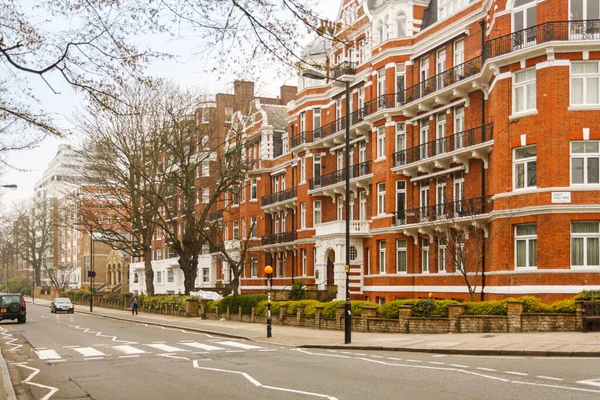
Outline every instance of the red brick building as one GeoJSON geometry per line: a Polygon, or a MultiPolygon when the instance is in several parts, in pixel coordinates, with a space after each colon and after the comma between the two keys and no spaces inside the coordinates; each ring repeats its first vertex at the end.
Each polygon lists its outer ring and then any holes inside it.
{"type": "Polygon", "coordinates": [[[437,0],[425,1],[379,0],[371,1],[343,0],[334,31],[342,40],[330,47],[318,41],[307,48],[306,58],[326,62],[329,80],[319,81],[301,78],[296,100],[288,104],[289,118],[280,153],[270,153],[261,144],[255,152],[260,164],[239,207],[241,236],[250,219],[257,221],[255,253],[242,280],[242,291],[265,290],[263,267],[270,263],[274,269],[273,288],[285,289],[297,278],[322,290],[336,284],[339,299],[345,296],[345,218],[351,217],[350,297],[383,303],[399,298],[436,297],[489,299],[530,294],[545,298],[568,297],[584,289],[600,289],[600,10],[596,0],[437,0]],[[348,112],[350,123],[350,216],[345,215],[345,125],[348,112]],[[345,80],[350,82],[350,110],[345,109],[345,80]]]}

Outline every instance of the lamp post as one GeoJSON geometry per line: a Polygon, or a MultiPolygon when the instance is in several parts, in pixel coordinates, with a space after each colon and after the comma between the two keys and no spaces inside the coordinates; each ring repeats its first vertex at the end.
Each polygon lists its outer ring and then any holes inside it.
{"type": "Polygon", "coordinates": [[[272,327],[271,304],[271,297],[272,277],[273,269],[270,265],[264,267],[264,271],[267,278],[267,294],[268,292],[267,315],[266,321],[267,327],[267,336],[268,338],[272,337],[272,327]]]}
{"type": "MultiPolygon", "coordinates": [[[[345,83],[345,106],[346,110],[345,117],[345,166],[344,170],[345,176],[345,212],[346,216],[345,225],[346,232],[345,233],[345,292],[344,318],[345,344],[351,343],[351,309],[349,285],[350,283],[350,204],[349,200],[350,194],[350,159],[349,161],[350,148],[350,82],[329,77],[329,79],[339,82],[345,83]]],[[[302,76],[312,79],[319,80],[325,80],[326,76],[318,71],[308,70],[302,71],[302,76]]]]}
{"type": "Polygon", "coordinates": [[[15,190],[19,187],[15,184],[10,184],[6,185],[0,185],[0,187],[9,189],[14,190],[15,190]]]}

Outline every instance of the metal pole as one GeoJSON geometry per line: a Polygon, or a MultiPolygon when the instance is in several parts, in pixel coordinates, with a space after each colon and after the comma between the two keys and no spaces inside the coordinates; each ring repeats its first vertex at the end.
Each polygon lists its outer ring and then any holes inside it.
{"type": "MultiPolygon", "coordinates": [[[[88,271],[93,271],[93,232],[90,232],[90,270],[88,271]]],[[[94,311],[93,310],[93,274],[90,274],[90,312],[94,311]]]]}
{"type": "Polygon", "coordinates": [[[345,127],[345,151],[346,155],[345,164],[345,195],[346,231],[345,235],[346,249],[346,261],[345,270],[346,276],[345,295],[346,295],[344,311],[345,311],[345,344],[351,343],[351,325],[352,321],[349,284],[350,285],[350,206],[350,148],[350,81],[345,81],[345,106],[346,110],[345,127]]]}
{"type": "Polygon", "coordinates": [[[272,282],[271,278],[272,274],[268,274],[268,297],[267,318],[267,336],[268,338],[272,337],[272,325],[271,306],[271,288],[272,282]]]}
{"type": "Polygon", "coordinates": [[[32,302],[36,301],[35,300],[35,269],[36,268],[32,267],[32,302]]]}

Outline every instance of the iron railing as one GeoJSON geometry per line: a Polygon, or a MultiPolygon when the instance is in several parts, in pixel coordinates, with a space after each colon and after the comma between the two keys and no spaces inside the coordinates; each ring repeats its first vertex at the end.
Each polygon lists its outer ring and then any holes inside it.
{"type": "Polygon", "coordinates": [[[265,206],[279,202],[289,200],[297,197],[297,187],[293,187],[282,191],[266,195],[261,198],[261,206],[265,206]]]}
{"type": "MultiPolygon", "coordinates": [[[[345,168],[320,176],[310,179],[309,186],[311,190],[325,187],[339,183],[345,181],[346,177],[346,172],[345,168]]],[[[371,173],[371,161],[368,161],[350,166],[350,179],[366,175],[371,173]]]]}
{"type": "Polygon", "coordinates": [[[553,41],[584,40],[600,40],[600,20],[583,20],[581,21],[556,21],[546,22],[487,41],[484,47],[484,55],[485,59],[496,57],[543,43],[553,41]]]}
{"type": "Polygon", "coordinates": [[[333,70],[333,79],[337,79],[344,75],[355,75],[356,71],[356,68],[357,64],[353,62],[342,62],[334,67],[333,70]]]}
{"type": "Polygon", "coordinates": [[[297,234],[294,230],[289,232],[286,232],[274,234],[266,235],[261,237],[262,245],[269,245],[274,244],[291,242],[297,240],[297,234]]]}
{"type": "Polygon", "coordinates": [[[395,216],[395,226],[414,224],[453,219],[465,217],[470,217],[488,213],[493,210],[493,203],[490,196],[483,196],[474,198],[442,203],[434,205],[396,211],[395,216]]]}
{"type": "Polygon", "coordinates": [[[473,128],[445,137],[403,150],[393,153],[394,166],[398,167],[432,157],[441,154],[451,152],[458,149],[465,148],[479,144],[484,143],[493,139],[493,122],[485,125],[473,128]]]}

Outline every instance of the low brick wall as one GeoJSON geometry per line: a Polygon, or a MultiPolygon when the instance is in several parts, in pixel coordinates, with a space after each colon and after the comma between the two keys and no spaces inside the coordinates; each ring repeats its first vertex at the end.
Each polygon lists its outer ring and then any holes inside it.
{"type": "Polygon", "coordinates": [[[495,333],[508,332],[508,320],[506,316],[464,316],[460,316],[460,333],[495,333]]]}
{"type": "Polygon", "coordinates": [[[450,322],[448,318],[409,318],[408,322],[409,332],[407,333],[419,333],[423,334],[434,333],[449,333],[449,322],[450,322]]]}
{"type": "Polygon", "coordinates": [[[577,330],[576,316],[571,314],[524,314],[522,317],[522,332],[559,332],[576,331],[577,330]]]}

